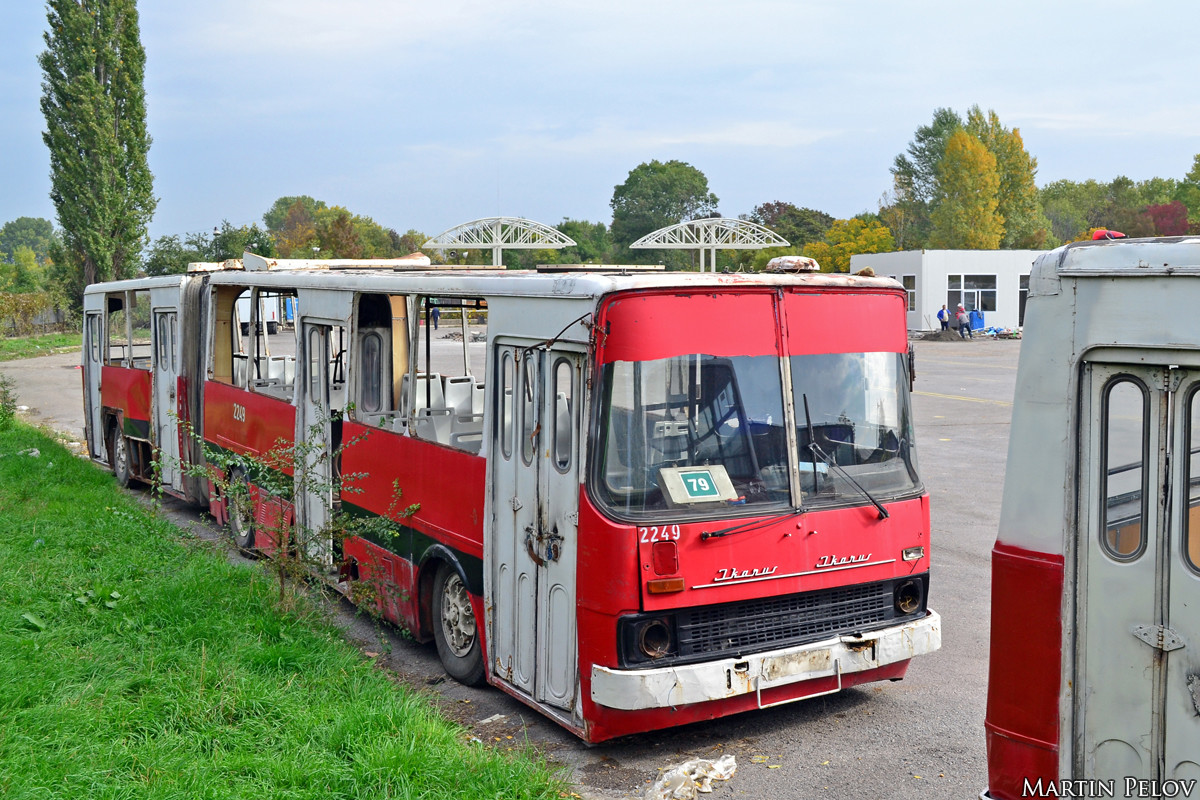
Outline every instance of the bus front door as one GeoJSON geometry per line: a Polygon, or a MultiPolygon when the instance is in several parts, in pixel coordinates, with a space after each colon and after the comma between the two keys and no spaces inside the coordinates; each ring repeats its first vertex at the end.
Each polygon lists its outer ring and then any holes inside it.
{"type": "Polygon", "coordinates": [[[1089,362],[1085,365],[1081,444],[1076,636],[1074,774],[1122,783],[1127,777],[1155,780],[1200,779],[1196,742],[1200,742],[1200,370],[1089,362]]]}
{"type": "Polygon", "coordinates": [[[539,702],[573,712],[577,698],[577,650],[575,604],[576,538],[579,485],[578,469],[582,353],[536,347],[501,346],[497,348],[496,415],[493,430],[493,532],[485,541],[485,556],[489,565],[491,624],[489,673],[539,702]]]}

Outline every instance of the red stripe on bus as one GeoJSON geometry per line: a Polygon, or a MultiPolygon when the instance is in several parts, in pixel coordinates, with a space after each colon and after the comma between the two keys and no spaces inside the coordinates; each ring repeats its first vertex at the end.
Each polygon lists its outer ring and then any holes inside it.
{"type": "Polygon", "coordinates": [[[991,647],[986,724],[989,772],[989,791],[993,798],[1020,798],[1025,779],[1052,781],[1058,778],[1062,652],[1062,629],[1063,555],[1033,552],[997,542],[992,552],[991,647]]]}

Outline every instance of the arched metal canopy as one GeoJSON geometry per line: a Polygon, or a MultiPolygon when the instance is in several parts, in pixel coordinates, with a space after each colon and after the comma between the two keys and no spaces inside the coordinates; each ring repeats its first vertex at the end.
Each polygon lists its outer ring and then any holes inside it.
{"type": "Polygon", "coordinates": [[[700,272],[705,271],[705,249],[709,250],[711,267],[715,273],[715,258],[717,249],[760,249],[770,247],[789,246],[789,242],[764,226],[744,220],[729,218],[707,218],[683,222],[651,232],[631,244],[629,248],[648,249],[698,249],[700,253],[700,272]]]}
{"type": "Polygon", "coordinates": [[[558,230],[532,220],[516,217],[489,217],[466,222],[443,232],[425,242],[424,247],[438,249],[460,248],[465,249],[491,249],[493,254],[492,266],[502,266],[502,250],[507,249],[556,249],[576,245],[575,241],[558,230]]]}

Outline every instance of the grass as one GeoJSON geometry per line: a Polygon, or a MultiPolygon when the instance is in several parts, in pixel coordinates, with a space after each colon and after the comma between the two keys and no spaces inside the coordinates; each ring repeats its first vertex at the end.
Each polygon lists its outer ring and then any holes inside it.
{"type": "Polygon", "coordinates": [[[28,358],[81,349],[81,333],[54,333],[27,337],[5,338],[0,338],[0,361],[6,361],[28,358]]]}
{"type": "Polygon", "coordinates": [[[321,619],[311,602],[290,613],[278,609],[270,579],[259,569],[230,565],[214,545],[181,539],[180,531],[116,489],[113,479],[33,429],[18,423],[0,434],[0,796],[18,798],[510,798],[559,798],[568,792],[552,767],[527,753],[501,753],[467,740],[466,732],[441,718],[422,697],[394,684],[321,619]]]}

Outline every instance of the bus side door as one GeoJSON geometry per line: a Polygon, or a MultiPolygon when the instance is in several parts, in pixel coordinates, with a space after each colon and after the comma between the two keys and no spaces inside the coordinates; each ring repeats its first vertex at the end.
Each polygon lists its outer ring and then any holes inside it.
{"type": "Polygon", "coordinates": [[[1083,382],[1077,576],[1074,774],[1121,783],[1127,777],[1155,780],[1200,778],[1196,742],[1200,742],[1200,375],[1175,368],[1087,362],[1083,382]]]}
{"type": "Polygon", "coordinates": [[[108,457],[104,435],[100,387],[102,360],[104,341],[103,329],[104,317],[99,311],[87,311],[84,326],[83,359],[84,404],[86,424],[87,442],[91,456],[107,461],[108,457]]]}
{"type": "Polygon", "coordinates": [[[489,564],[491,624],[489,672],[539,702],[572,711],[576,701],[577,661],[575,602],[576,534],[579,486],[578,431],[582,354],[561,350],[498,344],[492,450],[493,510],[492,531],[485,538],[485,558],[489,564]]]}
{"type": "Polygon", "coordinates": [[[331,391],[332,324],[302,317],[297,380],[302,381],[302,389],[297,392],[297,407],[295,437],[295,485],[296,535],[312,563],[331,564],[333,552],[328,530],[333,504],[333,449],[331,391]]]}
{"type": "Polygon", "coordinates": [[[182,489],[179,466],[178,392],[180,360],[177,320],[179,315],[175,309],[155,309],[153,325],[154,370],[153,381],[152,423],[157,450],[155,457],[158,464],[159,480],[164,487],[176,490],[182,489]]]}

